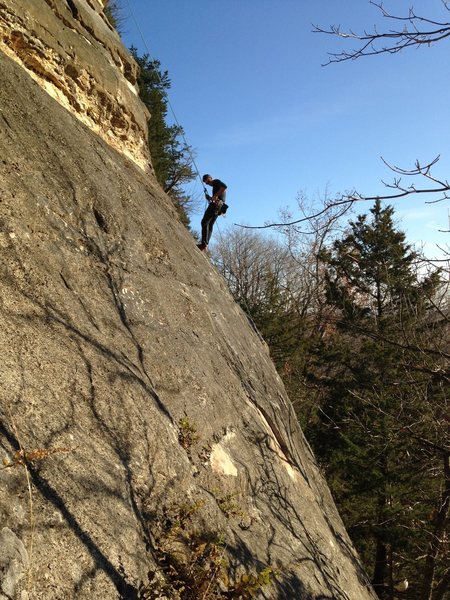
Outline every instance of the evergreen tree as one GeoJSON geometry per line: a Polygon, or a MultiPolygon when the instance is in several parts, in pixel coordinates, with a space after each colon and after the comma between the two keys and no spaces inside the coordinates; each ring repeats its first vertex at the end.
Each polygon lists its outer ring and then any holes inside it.
{"type": "Polygon", "coordinates": [[[118,31],[119,35],[122,33],[121,31],[125,18],[122,13],[122,7],[119,0],[108,0],[107,4],[105,5],[104,12],[108,20],[113,27],[118,31]]]}
{"type": "Polygon", "coordinates": [[[150,112],[150,117],[148,125],[149,133],[149,146],[156,178],[166,193],[170,195],[177,209],[181,219],[185,225],[189,224],[188,210],[193,200],[184,192],[183,185],[193,180],[196,175],[192,165],[192,148],[185,143],[183,139],[184,133],[183,128],[176,124],[168,125],[168,91],[172,85],[167,71],[162,71],[160,61],[151,58],[146,54],[139,56],[136,48],[132,47],[130,51],[140,68],[138,82],[140,97],[150,112]]]}
{"type": "MultiPolygon", "coordinates": [[[[439,284],[439,275],[435,272],[421,279],[415,269],[416,254],[406,243],[404,234],[395,227],[392,207],[383,208],[377,200],[371,210],[372,218],[362,215],[350,224],[350,231],[321,256],[326,268],[328,302],[338,311],[335,333],[324,340],[318,349],[318,370],[326,390],[326,400],[320,408],[318,421],[307,431],[316,451],[326,468],[328,479],[349,532],[373,575],[373,584],[381,598],[394,599],[394,580],[407,575],[418,583],[420,566],[413,562],[428,543],[429,517],[441,500],[443,478],[435,476],[445,452],[444,438],[437,439],[435,403],[446,403],[444,383],[424,376],[424,372],[432,372],[436,364],[424,364],[421,348],[415,346],[418,330],[425,329],[430,307],[429,299],[439,284]]],[[[423,598],[410,594],[408,598],[423,598]]]]}

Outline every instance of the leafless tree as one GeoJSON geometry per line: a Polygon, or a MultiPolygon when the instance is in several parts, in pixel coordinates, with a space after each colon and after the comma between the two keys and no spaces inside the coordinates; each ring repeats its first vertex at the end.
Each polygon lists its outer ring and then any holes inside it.
{"type": "MultiPolygon", "coordinates": [[[[316,224],[321,217],[325,217],[324,224],[330,220],[337,221],[353,208],[354,204],[358,202],[373,202],[378,199],[387,201],[400,199],[407,196],[420,195],[436,195],[431,199],[426,201],[425,204],[432,204],[450,199],[450,183],[447,179],[437,178],[432,173],[432,167],[438,163],[440,157],[438,156],[432,161],[424,165],[417,160],[413,169],[409,170],[390,164],[382,158],[385,165],[394,173],[395,177],[391,182],[382,181],[383,185],[393,192],[377,195],[365,195],[355,190],[338,195],[334,198],[325,200],[319,210],[303,213],[302,217],[280,222],[270,222],[260,226],[252,226],[236,224],[240,227],[248,229],[261,229],[287,227],[311,223],[316,224]],[[412,183],[406,184],[402,181],[404,177],[418,178],[420,184],[412,183]]],[[[307,230],[311,233],[317,231],[317,224],[307,230]]],[[[439,230],[444,233],[449,230],[439,230]]]]}
{"type": "Polygon", "coordinates": [[[280,285],[286,269],[287,252],[281,245],[272,239],[260,236],[253,232],[247,231],[234,230],[221,235],[212,252],[213,260],[225,279],[231,292],[237,301],[250,312],[253,307],[260,305],[267,300],[269,279],[280,285]]]}
{"type": "MultiPolygon", "coordinates": [[[[327,64],[352,60],[382,54],[394,54],[412,47],[429,46],[450,36],[450,1],[441,0],[442,18],[436,19],[418,14],[412,6],[405,15],[393,14],[384,7],[383,3],[370,0],[370,4],[377,7],[388,24],[386,31],[380,31],[376,28],[371,31],[357,33],[351,30],[343,31],[340,26],[333,25],[327,29],[319,26],[314,27],[314,32],[336,36],[342,39],[356,42],[355,48],[334,53],[330,52],[327,64]]],[[[385,164],[395,174],[391,183],[383,182],[388,192],[377,196],[363,195],[355,190],[347,194],[343,194],[335,199],[330,205],[344,206],[360,201],[372,201],[378,198],[385,200],[399,199],[404,197],[424,194],[432,197],[426,203],[441,202],[450,198],[450,185],[447,179],[434,176],[432,169],[438,162],[440,157],[438,156],[433,160],[424,164],[417,159],[413,168],[407,169],[389,164],[382,159],[385,164]],[[404,183],[404,178],[414,181],[411,183],[404,183]]]]}
{"type": "MultiPolygon", "coordinates": [[[[259,227],[244,226],[225,235],[216,246],[213,256],[217,265],[227,281],[232,293],[238,300],[244,298],[249,306],[261,303],[267,292],[268,273],[282,292],[286,309],[292,309],[301,318],[319,316],[323,302],[323,273],[319,257],[322,249],[339,228],[343,216],[349,209],[331,207],[317,215],[307,217],[303,228],[291,221],[291,212],[287,209],[280,211],[281,221],[276,226],[279,234],[277,238],[264,236],[255,230],[259,227]]],[[[311,212],[312,204],[301,193],[297,199],[297,210],[306,215],[311,212]]]]}

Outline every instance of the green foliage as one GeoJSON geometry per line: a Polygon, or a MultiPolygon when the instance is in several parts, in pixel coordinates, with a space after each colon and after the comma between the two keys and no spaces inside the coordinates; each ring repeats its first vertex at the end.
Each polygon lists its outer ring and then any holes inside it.
{"type": "Polygon", "coordinates": [[[104,9],[104,13],[107,18],[109,22],[118,32],[120,35],[122,32],[122,27],[124,23],[125,19],[122,13],[122,8],[121,4],[119,0],[108,0],[108,1],[104,9]]]}
{"type": "Polygon", "coordinates": [[[156,177],[164,191],[170,195],[184,224],[189,225],[188,209],[193,200],[183,191],[183,185],[193,180],[196,174],[192,166],[192,148],[186,144],[183,138],[184,134],[183,128],[176,124],[168,125],[168,110],[169,104],[168,91],[172,85],[167,71],[162,71],[160,61],[150,58],[148,54],[139,57],[136,48],[132,47],[130,51],[140,68],[138,82],[140,97],[150,112],[149,127],[149,146],[156,177]]]}
{"type": "Polygon", "coordinates": [[[180,445],[186,450],[189,451],[192,446],[199,440],[199,436],[197,433],[197,429],[195,424],[187,417],[184,417],[179,420],[178,425],[179,430],[178,437],[180,445]]]}
{"type": "Polygon", "coordinates": [[[212,492],[215,496],[218,505],[220,509],[224,514],[227,518],[234,517],[244,517],[245,514],[241,507],[236,493],[226,493],[224,494],[217,490],[212,490],[212,492]]]}
{"type": "Polygon", "coordinates": [[[428,345],[433,343],[429,321],[431,298],[439,283],[438,271],[421,278],[413,267],[417,256],[405,242],[405,235],[395,228],[392,207],[382,208],[378,200],[371,210],[372,220],[363,215],[350,224],[350,231],[321,254],[326,270],[327,300],[337,313],[336,330],[317,347],[317,366],[328,375],[322,378],[324,394],[317,421],[309,426],[307,435],[325,468],[329,483],[347,527],[378,587],[384,594],[389,581],[408,573],[413,580],[421,553],[425,552],[429,540],[430,516],[439,500],[442,477],[440,466],[444,444],[443,438],[436,444],[435,404],[445,401],[442,382],[435,385],[423,374],[436,369],[436,353],[426,353],[428,345]]]}
{"type": "MultiPolygon", "coordinates": [[[[153,166],[157,180],[166,193],[171,197],[180,219],[186,227],[190,227],[189,211],[192,207],[194,201],[192,197],[184,191],[184,185],[192,181],[196,175],[192,165],[193,148],[184,141],[184,130],[179,124],[168,124],[168,110],[169,104],[168,91],[172,85],[167,71],[162,71],[160,61],[150,58],[148,54],[140,56],[134,46],[129,50],[139,66],[138,83],[140,98],[150,112],[150,118],[148,123],[149,139],[149,147],[153,166]]],[[[122,5],[120,0],[109,0],[104,9],[104,13],[112,26],[120,33],[125,20],[122,11],[122,5]]]]}
{"type": "Polygon", "coordinates": [[[266,567],[258,572],[243,573],[235,582],[230,577],[227,556],[227,547],[222,534],[211,535],[200,532],[195,528],[192,517],[203,507],[203,501],[168,509],[158,521],[158,525],[152,531],[155,542],[153,551],[159,568],[149,572],[149,582],[136,585],[139,600],[156,600],[162,597],[178,600],[248,600],[255,597],[260,590],[272,583],[274,572],[271,567],[266,567]]]}
{"type": "Polygon", "coordinates": [[[243,574],[240,578],[229,591],[230,595],[225,596],[242,600],[249,600],[256,597],[259,591],[260,592],[262,588],[271,584],[274,573],[273,569],[271,567],[267,567],[258,573],[243,574]]]}
{"type": "Polygon", "coordinates": [[[322,253],[322,259],[327,266],[328,302],[342,311],[341,326],[348,325],[353,328],[362,322],[366,328],[372,322],[371,328],[381,332],[385,323],[392,325],[401,310],[403,322],[407,311],[415,317],[418,309],[422,308],[421,299],[430,295],[437,283],[436,274],[419,281],[413,267],[417,254],[405,242],[405,234],[394,227],[392,207],[382,208],[379,200],[371,210],[373,220],[369,223],[366,215],[360,215],[355,222],[350,222],[350,232],[340,240],[335,241],[331,250],[322,253]]]}

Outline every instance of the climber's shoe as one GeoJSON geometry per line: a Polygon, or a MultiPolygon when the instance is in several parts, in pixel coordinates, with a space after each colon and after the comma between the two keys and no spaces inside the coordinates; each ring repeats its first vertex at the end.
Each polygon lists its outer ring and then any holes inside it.
{"type": "Polygon", "coordinates": [[[205,251],[207,248],[206,244],[202,243],[198,244],[197,246],[201,251],[205,251]]]}

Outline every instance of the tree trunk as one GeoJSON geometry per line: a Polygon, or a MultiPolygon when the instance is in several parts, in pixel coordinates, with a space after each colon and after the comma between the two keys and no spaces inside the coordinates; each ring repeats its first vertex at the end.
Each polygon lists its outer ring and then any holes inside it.
{"type": "Polygon", "coordinates": [[[436,587],[433,597],[433,600],[445,600],[444,594],[447,594],[450,587],[450,567],[436,587]]]}
{"type": "Polygon", "coordinates": [[[379,598],[385,598],[385,584],[387,573],[387,546],[385,542],[381,537],[377,537],[376,544],[376,551],[374,571],[372,582],[373,587],[379,598]]]}
{"type": "Polygon", "coordinates": [[[383,474],[383,489],[379,492],[377,501],[378,507],[378,522],[375,536],[376,540],[376,549],[374,571],[372,584],[379,598],[386,598],[388,571],[388,545],[386,542],[386,535],[384,530],[386,526],[384,523],[385,519],[385,513],[387,502],[387,495],[385,487],[387,479],[387,459],[386,452],[383,452],[380,458],[380,467],[383,474]]]}
{"type": "Polygon", "coordinates": [[[446,524],[448,517],[450,502],[450,453],[446,453],[444,457],[443,471],[444,475],[443,489],[440,500],[440,505],[435,518],[434,527],[425,562],[422,592],[422,600],[441,600],[447,588],[442,588],[442,592],[437,593],[441,587],[439,583],[435,594],[433,594],[433,589],[435,577],[436,563],[441,550],[443,537],[445,533],[446,524]]]}

